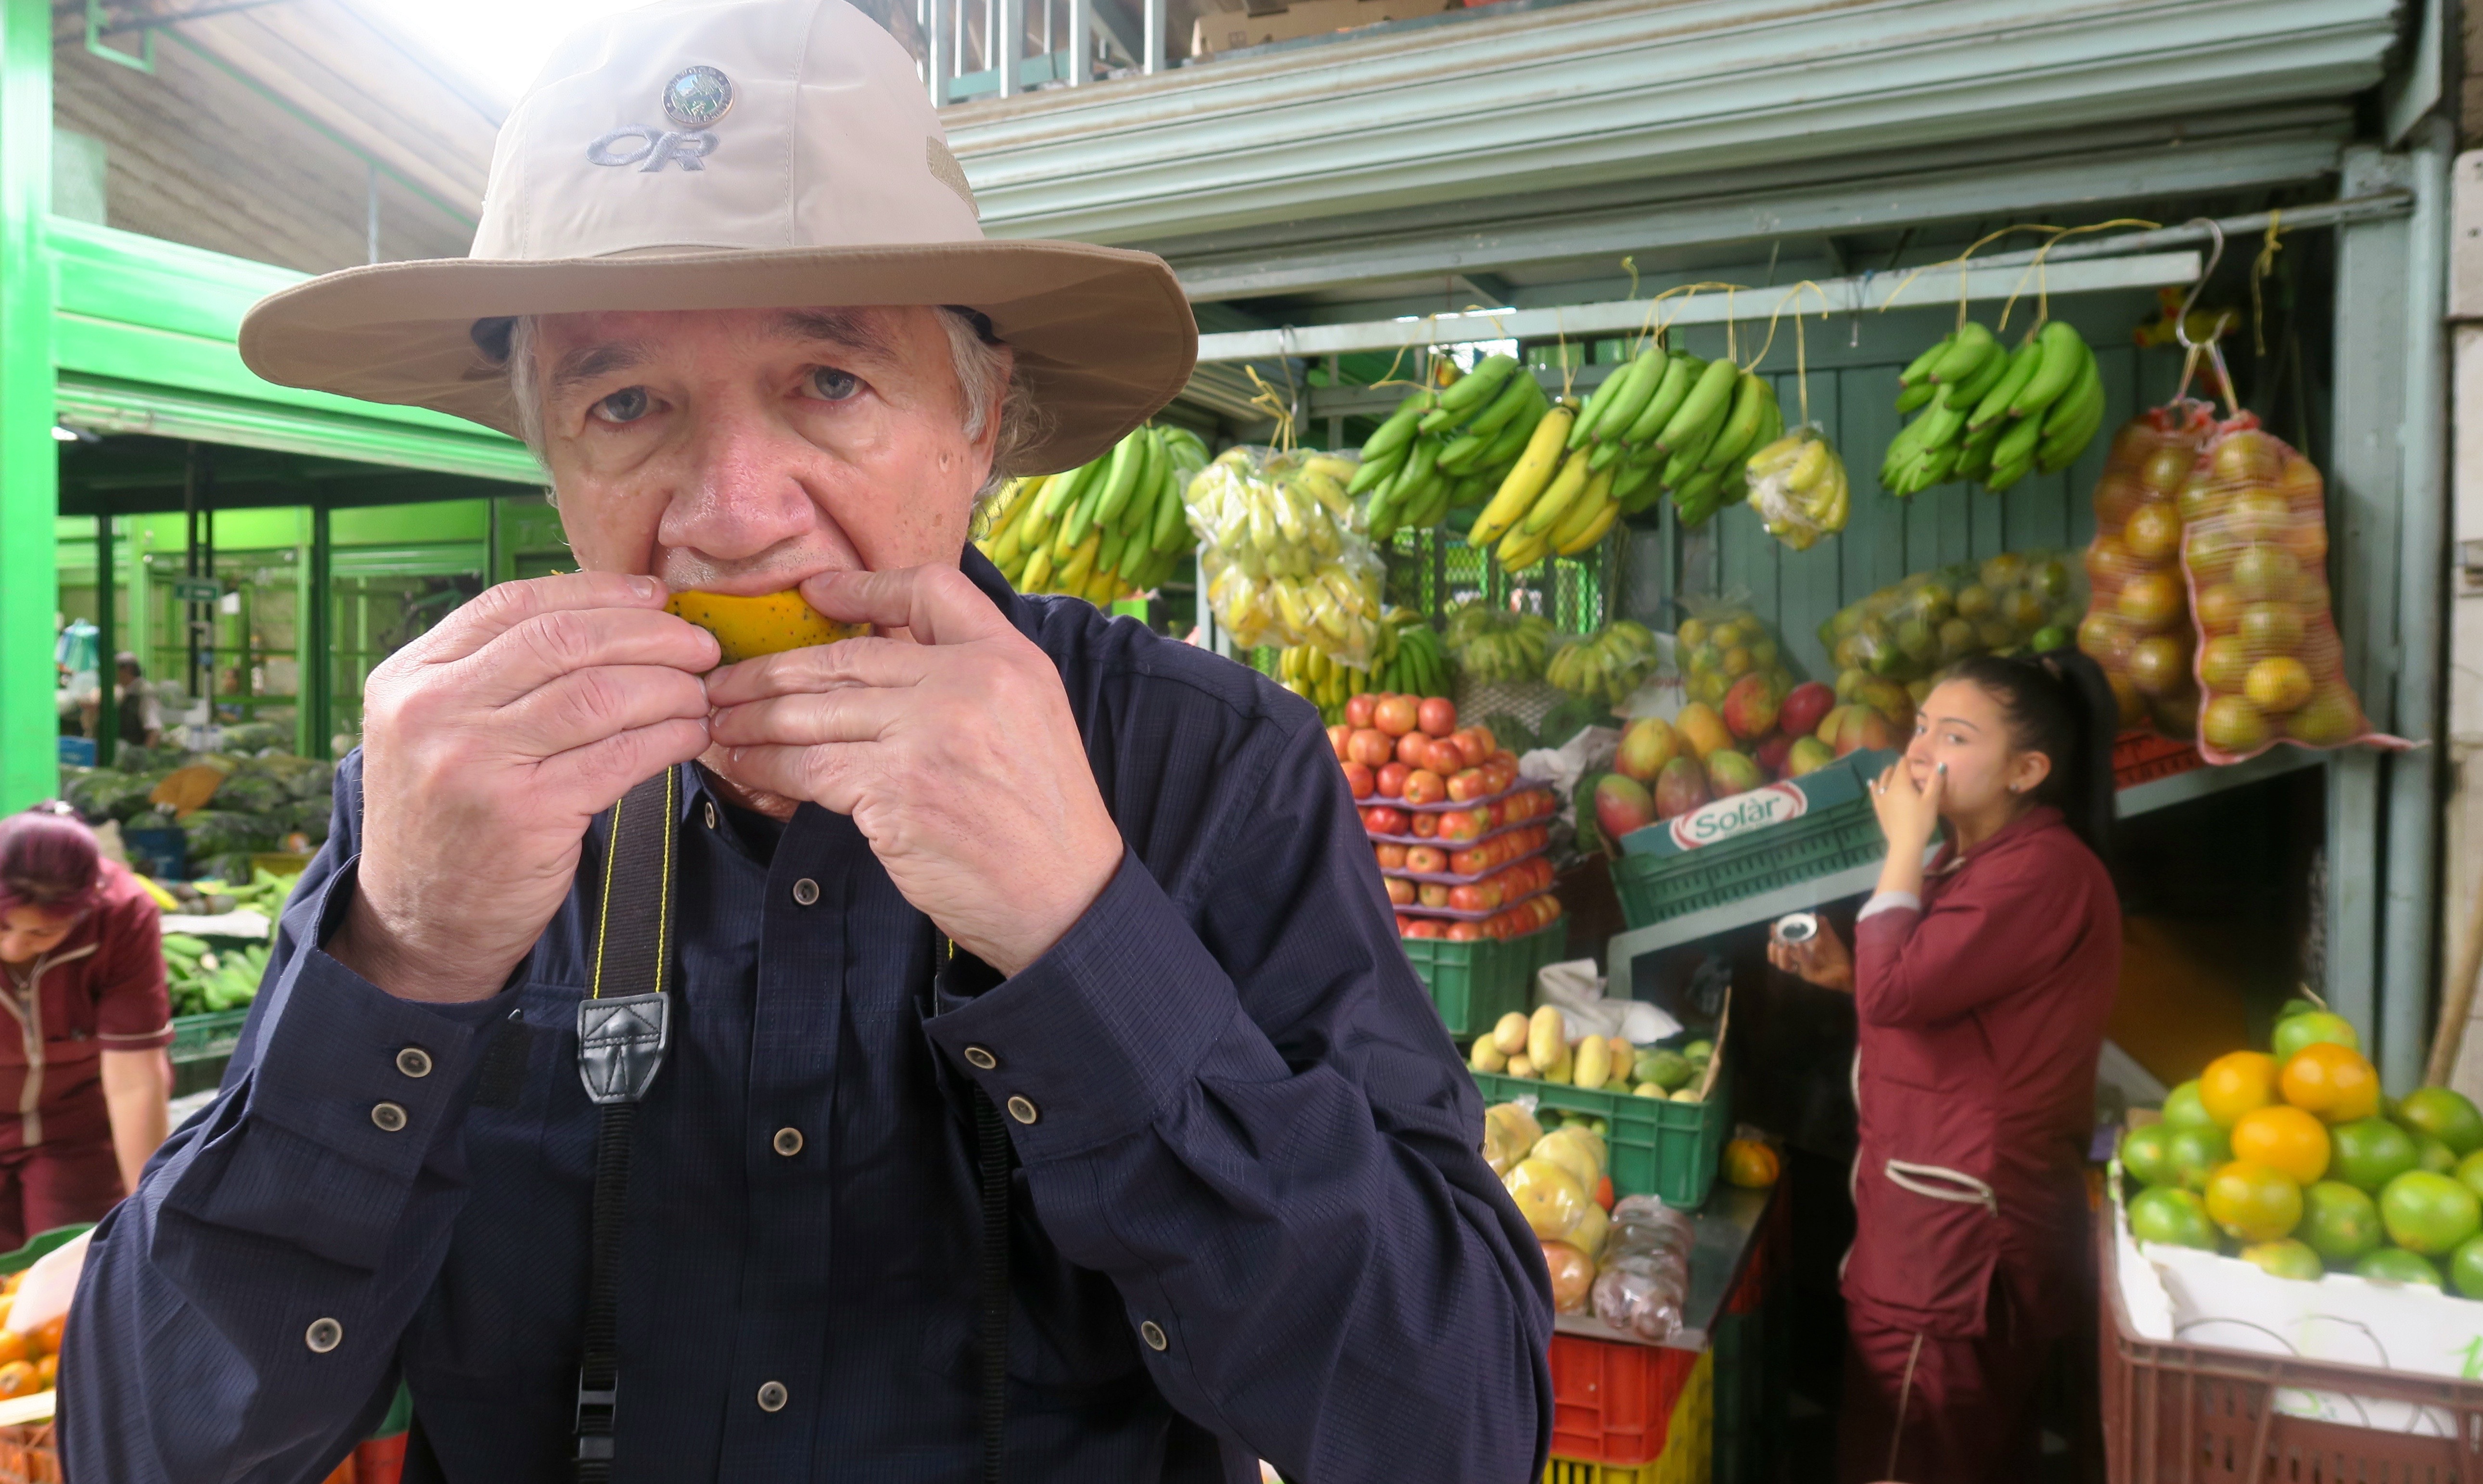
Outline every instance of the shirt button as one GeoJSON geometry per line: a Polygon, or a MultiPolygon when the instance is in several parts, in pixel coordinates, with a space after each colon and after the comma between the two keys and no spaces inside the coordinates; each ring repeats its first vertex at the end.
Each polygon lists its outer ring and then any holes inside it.
{"type": "Polygon", "coordinates": [[[791,889],[792,897],[796,904],[806,908],[814,905],[819,900],[820,890],[817,882],[809,878],[803,878],[796,881],[791,889]]]}
{"type": "Polygon", "coordinates": [[[383,1101],[374,1105],[370,1113],[371,1121],[383,1131],[393,1132],[400,1131],[407,1126],[408,1116],[405,1109],[399,1104],[392,1101],[383,1101]]]}
{"type": "Polygon", "coordinates": [[[997,1059],[991,1051],[979,1046],[970,1046],[964,1048],[963,1055],[966,1061],[977,1069],[990,1072],[998,1067],[997,1059]]]}
{"type": "Polygon", "coordinates": [[[804,1146],[804,1135],[796,1128],[788,1126],[778,1129],[773,1137],[772,1147],[779,1155],[790,1157],[799,1153],[804,1146]]]}
{"type": "Polygon", "coordinates": [[[433,1060],[426,1051],[418,1047],[409,1047],[398,1051],[395,1060],[395,1065],[402,1074],[410,1078],[421,1078],[427,1076],[433,1069],[433,1060]]]}
{"type": "Polygon", "coordinates": [[[1163,1330],[1153,1320],[1143,1321],[1139,1328],[1141,1338],[1150,1348],[1160,1352],[1166,1350],[1168,1346],[1168,1338],[1163,1330]]]}
{"type": "Polygon", "coordinates": [[[339,1322],[332,1317],[322,1317],[313,1321],[305,1332],[305,1341],[307,1348],[315,1354],[326,1354],[337,1348],[342,1339],[342,1328],[339,1322]]]}
{"type": "Polygon", "coordinates": [[[704,804],[704,822],[706,827],[710,830],[715,829],[717,824],[716,810],[712,802],[704,804]]]}
{"type": "Polygon", "coordinates": [[[758,1390],[757,1402],[761,1410],[771,1414],[782,1410],[789,1399],[787,1388],[779,1382],[771,1380],[762,1384],[758,1390]]]}
{"type": "Polygon", "coordinates": [[[1037,1121],[1039,1113],[1035,1105],[1022,1096],[1014,1095],[1006,1100],[1006,1107],[1011,1117],[1023,1125],[1031,1125],[1037,1121]]]}

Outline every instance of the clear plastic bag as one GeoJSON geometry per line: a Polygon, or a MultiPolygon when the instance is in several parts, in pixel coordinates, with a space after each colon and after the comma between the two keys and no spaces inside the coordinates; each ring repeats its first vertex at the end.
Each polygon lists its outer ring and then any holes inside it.
{"type": "Polygon", "coordinates": [[[2328,545],[2322,476],[2307,458],[2259,427],[2256,416],[2245,411],[2223,422],[2201,448],[2178,496],[2189,600],[2203,634],[2196,661],[2202,700],[2197,736],[2201,754],[2214,764],[2240,761],[2281,741],[2322,750],[2357,742],[2406,745],[2374,732],[2342,672],[2343,649],[2333,622],[2325,561],[2328,545]]]}
{"type": "Polygon", "coordinates": [[[1896,706],[1884,687],[1906,688],[1912,702],[1942,669],[1971,655],[2066,647],[2086,605],[2075,563],[2069,552],[2037,547],[1914,573],[1844,608],[1824,623],[1818,634],[1838,670],[1837,700],[1870,704],[1893,721],[1901,714],[1910,720],[1911,705],[1896,706]]]}
{"type": "Polygon", "coordinates": [[[1806,550],[1823,535],[1843,530],[1850,512],[1850,488],[1844,463],[1817,425],[1804,424],[1750,455],[1746,466],[1747,501],[1760,517],[1767,532],[1794,550],[1806,550]]]}
{"type": "Polygon", "coordinates": [[[1208,598],[1217,621],[1242,647],[1312,647],[1350,669],[1368,671],[1381,649],[1383,566],[1364,533],[1360,510],[1344,492],[1357,466],[1352,457],[1315,451],[1281,452],[1262,447],[1235,447],[1218,456],[1190,481],[1185,495],[1187,518],[1199,540],[1208,598]]]}
{"type": "Polygon", "coordinates": [[[2118,431],[2094,496],[2096,534],[2083,559],[2093,596],[2078,628],[2078,647],[2101,667],[2121,704],[2121,725],[2187,742],[2197,731],[2200,700],[2192,664],[2197,643],[2181,564],[2183,522],[2179,497],[2199,449],[2215,429],[2212,406],[2185,398],[2140,414],[2118,431]]]}

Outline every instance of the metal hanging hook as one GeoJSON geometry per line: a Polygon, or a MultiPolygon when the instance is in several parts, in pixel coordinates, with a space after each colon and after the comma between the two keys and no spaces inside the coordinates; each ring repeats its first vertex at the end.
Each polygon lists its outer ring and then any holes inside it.
{"type": "Polygon", "coordinates": [[[2176,340],[2188,351],[2196,352],[2203,347],[2190,338],[2187,327],[2189,316],[2220,262],[2226,244],[2225,233],[2220,224],[2213,219],[2198,217],[2183,225],[2204,225],[2211,235],[2213,243],[2211,253],[2203,269],[2181,305],[2176,320],[2176,340]]]}

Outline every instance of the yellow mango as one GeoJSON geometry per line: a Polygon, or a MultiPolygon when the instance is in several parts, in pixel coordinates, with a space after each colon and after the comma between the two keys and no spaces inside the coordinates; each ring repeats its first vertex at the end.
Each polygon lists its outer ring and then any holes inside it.
{"type": "Polygon", "coordinates": [[[1524,1012],[1511,1011],[1504,1015],[1496,1024],[1490,1038],[1505,1055],[1514,1056],[1528,1050],[1529,1019],[1524,1012]]]}
{"type": "Polygon", "coordinates": [[[674,594],[665,610],[709,631],[718,641],[725,665],[770,653],[821,645],[872,632],[870,624],[844,623],[829,620],[813,609],[794,589],[776,593],[745,596],[691,591],[674,594]]]}
{"type": "Polygon", "coordinates": [[[1580,1088],[1600,1089],[1610,1074],[1611,1063],[1609,1043],[1601,1036],[1589,1036],[1580,1042],[1574,1050],[1575,1059],[1574,1081],[1580,1088]]]}
{"type": "Polygon", "coordinates": [[[1537,1067],[1548,1067],[1562,1059],[1565,1047],[1564,1021],[1558,1007],[1546,1005],[1536,1009],[1531,1019],[1527,1054],[1537,1067]]]}

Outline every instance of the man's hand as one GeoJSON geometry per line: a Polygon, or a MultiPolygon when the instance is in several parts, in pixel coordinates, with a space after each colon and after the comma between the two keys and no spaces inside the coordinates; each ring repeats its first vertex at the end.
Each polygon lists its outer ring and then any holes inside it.
{"type": "Polygon", "coordinates": [[[703,630],[664,612],[665,586],[653,577],[589,571],[494,586],[377,667],[365,687],[362,839],[356,898],[327,950],[387,993],[417,1001],[471,1001],[495,994],[568,895],[589,821],[638,782],[697,755],[708,746],[704,673],[720,658],[716,642],[703,630]]]}
{"type": "Polygon", "coordinates": [[[953,568],[926,567],[902,570],[821,574],[802,584],[805,598],[829,618],[907,630],[911,639],[861,638],[748,660],[710,676],[711,729],[735,782],[851,816],[901,892],[955,941],[1004,974],[1015,974],[1043,954],[1082,915],[1120,866],[1123,840],[1101,798],[1056,668],[953,568]]]}

